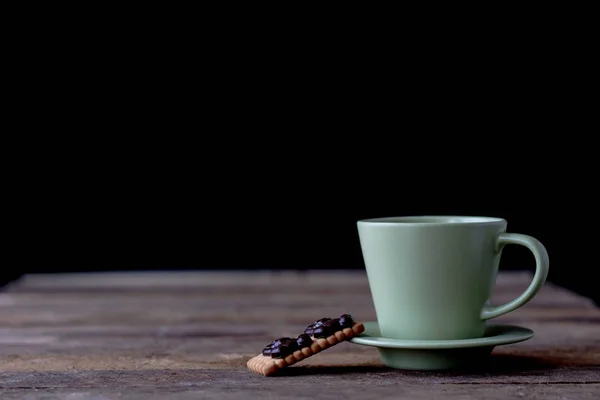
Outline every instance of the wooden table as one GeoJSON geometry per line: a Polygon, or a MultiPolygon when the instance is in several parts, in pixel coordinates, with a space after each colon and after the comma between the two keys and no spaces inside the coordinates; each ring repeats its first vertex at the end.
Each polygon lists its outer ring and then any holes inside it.
{"type": "MultiPolygon", "coordinates": [[[[416,372],[388,369],[381,364],[375,348],[346,343],[342,343],[286,369],[282,377],[264,377],[247,370],[245,363],[272,340],[282,336],[295,336],[316,319],[348,313],[363,321],[373,320],[375,316],[365,275],[362,271],[324,272],[166,272],[29,275],[0,292],[0,399],[122,399],[195,398],[222,399],[270,398],[288,399],[341,398],[404,398],[431,399],[440,396],[465,399],[485,397],[489,399],[521,398],[600,399],[600,310],[585,299],[548,283],[530,304],[496,321],[517,324],[533,329],[537,335],[528,341],[496,348],[484,369],[476,372],[416,372]]],[[[495,303],[513,298],[525,288],[530,278],[528,273],[499,275],[495,303]]]]}

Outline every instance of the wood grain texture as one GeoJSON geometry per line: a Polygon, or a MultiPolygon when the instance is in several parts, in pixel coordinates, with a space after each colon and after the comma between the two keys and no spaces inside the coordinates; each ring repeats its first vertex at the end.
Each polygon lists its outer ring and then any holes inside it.
{"type": "MultiPolygon", "coordinates": [[[[323,397],[359,398],[368,395],[383,398],[428,398],[435,393],[457,398],[519,398],[523,397],[592,398],[600,392],[600,310],[586,299],[547,283],[537,297],[524,307],[493,321],[523,325],[536,331],[534,338],[522,343],[497,347],[483,369],[432,373],[392,370],[382,365],[374,348],[344,342],[288,368],[276,378],[266,378],[247,370],[246,363],[276,337],[295,336],[316,319],[349,313],[358,321],[374,320],[375,315],[365,274],[359,271],[229,272],[167,272],[31,275],[14,283],[0,293],[0,398],[169,398],[214,398],[233,399],[277,394],[279,398],[315,398],[305,387],[318,388],[323,397]]],[[[527,285],[531,277],[527,272],[499,275],[494,303],[505,302],[517,296],[527,285]]]]}

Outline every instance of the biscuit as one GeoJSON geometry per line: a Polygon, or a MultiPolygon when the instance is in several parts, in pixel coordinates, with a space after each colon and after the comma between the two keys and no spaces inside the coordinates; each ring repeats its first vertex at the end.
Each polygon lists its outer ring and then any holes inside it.
{"type": "Polygon", "coordinates": [[[351,328],[347,327],[337,331],[325,338],[315,338],[311,336],[313,341],[311,345],[295,351],[283,358],[274,358],[260,354],[250,359],[247,363],[247,367],[256,373],[266,376],[270,376],[276,373],[278,370],[292,365],[339,343],[360,334],[364,331],[364,325],[360,322],[355,322],[351,328]]]}

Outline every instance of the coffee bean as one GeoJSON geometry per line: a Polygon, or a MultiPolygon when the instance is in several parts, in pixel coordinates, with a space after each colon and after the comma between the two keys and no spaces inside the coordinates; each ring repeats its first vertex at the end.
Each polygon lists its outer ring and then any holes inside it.
{"type": "Polygon", "coordinates": [[[314,329],[313,334],[314,338],[324,338],[329,336],[340,329],[339,319],[335,318],[336,319],[330,319],[314,329]]]}
{"type": "Polygon", "coordinates": [[[265,356],[270,356],[272,352],[272,346],[269,344],[263,349],[262,354],[265,356]]]}
{"type": "Polygon", "coordinates": [[[287,337],[283,337],[275,340],[268,345],[263,349],[262,354],[266,356],[270,356],[275,358],[279,356],[280,352],[280,348],[281,344],[290,341],[295,341],[295,339],[292,339],[287,337]]]}
{"type": "Polygon", "coordinates": [[[304,333],[309,335],[313,335],[314,334],[314,330],[319,327],[325,322],[330,320],[330,318],[321,318],[310,325],[305,329],[304,333]]]}
{"type": "Polygon", "coordinates": [[[341,327],[344,328],[351,328],[354,324],[352,317],[348,314],[344,314],[340,316],[339,321],[341,327]]]}
{"type": "Polygon", "coordinates": [[[312,343],[313,342],[311,338],[308,334],[300,334],[296,340],[297,343],[299,348],[309,347],[312,343]]]}
{"type": "Polygon", "coordinates": [[[290,354],[299,349],[298,343],[295,339],[291,339],[288,341],[282,342],[280,346],[279,346],[282,358],[290,354]]]}
{"type": "Polygon", "coordinates": [[[273,358],[281,358],[282,356],[281,348],[279,346],[275,348],[273,348],[271,349],[270,356],[273,358]]]}

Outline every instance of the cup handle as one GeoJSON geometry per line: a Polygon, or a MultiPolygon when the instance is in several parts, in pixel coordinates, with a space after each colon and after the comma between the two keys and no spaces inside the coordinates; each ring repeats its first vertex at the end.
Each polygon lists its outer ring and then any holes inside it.
{"type": "Polygon", "coordinates": [[[549,265],[549,259],[547,251],[540,241],[530,236],[521,234],[503,232],[499,234],[496,241],[495,250],[497,252],[501,251],[505,244],[515,244],[527,247],[533,254],[536,261],[536,270],[532,281],[526,290],[518,297],[512,301],[499,306],[491,306],[487,307],[482,311],[481,318],[485,320],[497,317],[512,311],[522,306],[531,300],[539,291],[545,282],[548,273],[549,265]]]}

